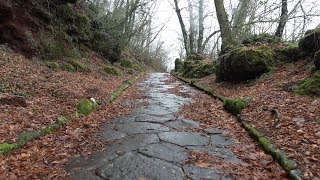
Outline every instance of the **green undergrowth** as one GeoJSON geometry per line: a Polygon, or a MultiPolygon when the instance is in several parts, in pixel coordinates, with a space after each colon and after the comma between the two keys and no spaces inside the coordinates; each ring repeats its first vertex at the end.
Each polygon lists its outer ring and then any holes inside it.
{"type": "Polygon", "coordinates": [[[57,62],[51,61],[46,61],[44,64],[49,68],[53,70],[58,70],[60,69],[71,72],[89,72],[91,71],[89,67],[88,67],[84,64],[78,61],[73,59],[61,64],[57,62]]]}
{"type": "Polygon", "coordinates": [[[108,65],[108,64],[104,66],[104,71],[105,73],[117,76],[121,76],[122,74],[121,70],[114,66],[110,65],[108,65]]]}
{"type": "Polygon", "coordinates": [[[320,70],[318,70],[310,77],[306,78],[300,82],[299,82],[297,86],[294,90],[294,93],[301,95],[317,96],[318,98],[320,95],[320,70]]]}

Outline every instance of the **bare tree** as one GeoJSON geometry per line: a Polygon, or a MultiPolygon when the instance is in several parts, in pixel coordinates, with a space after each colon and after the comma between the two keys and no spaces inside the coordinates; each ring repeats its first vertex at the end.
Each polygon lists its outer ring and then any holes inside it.
{"type": "Polygon", "coordinates": [[[216,11],[217,16],[220,28],[221,34],[222,43],[221,47],[222,51],[223,51],[234,44],[235,42],[232,33],[228,18],[223,2],[223,0],[214,0],[216,11]]]}
{"type": "Polygon", "coordinates": [[[187,57],[188,56],[191,54],[190,49],[190,47],[188,39],[188,34],[186,30],[186,29],[181,13],[181,9],[180,9],[178,4],[178,0],[174,0],[175,8],[176,13],[179,20],[179,22],[180,24],[183,37],[184,45],[187,57]]]}
{"type": "Polygon", "coordinates": [[[276,30],[275,36],[280,37],[278,38],[282,38],[286,23],[287,23],[288,19],[288,4],[287,0],[282,0],[281,13],[279,22],[278,26],[276,30]]]}

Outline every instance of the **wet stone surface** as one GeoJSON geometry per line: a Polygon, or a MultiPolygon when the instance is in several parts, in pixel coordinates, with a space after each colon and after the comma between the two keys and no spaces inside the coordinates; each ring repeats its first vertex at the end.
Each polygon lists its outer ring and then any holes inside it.
{"type": "MultiPolygon", "coordinates": [[[[192,88],[177,81],[171,84],[165,84],[168,74],[160,73],[151,73],[146,80],[139,84],[141,90],[148,98],[149,106],[135,109],[132,114],[126,117],[119,117],[112,120],[103,126],[103,131],[100,136],[103,141],[107,141],[108,145],[105,151],[94,153],[89,159],[81,158],[75,158],[72,163],[65,168],[70,174],[72,179],[166,179],[230,179],[222,172],[214,169],[192,166],[184,163],[188,158],[188,152],[193,151],[202,152],[221,157],[227,162],[242,163],[227,147],[236,143],[224,136],[221,130],[217,129],[206,129],[204,134],[192,131],[192,128],[199,128],[199,123],[195,121],[181,117],[176,117],[176,115],[184,104],[190,103],[195,92],[192,88]],[[181,93],[185,93],[187,97],[178,96],[167,91],[175,86],[179,87],[181,93]]],[[[131,101],[125,101],[124,104],[133,103],[143,103],[142,99],[135,102],[131,101]]]]}

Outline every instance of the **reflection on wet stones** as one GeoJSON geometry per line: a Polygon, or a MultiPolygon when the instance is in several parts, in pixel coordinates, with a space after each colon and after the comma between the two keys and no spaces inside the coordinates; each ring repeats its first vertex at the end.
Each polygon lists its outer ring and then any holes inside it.
{"type": "MultiPolygon", "coordinates": [[[[98,178],[109,179],[175,179],[221,179],[227,179],[222,173],[216,170],[186,165],[185,162],[188,158],[188,153],[190,150],[195,151],[206,152],[209,154],[222,157],[227,161],[237,162],[237,159],[232,152],[227,146],[235,144],[224,136],[220,130],[214,129],[206,129],[207,136],[191,131],[190,129],[199,127],[199,123],[195,121],[176,116],[180,108],[185,104],[190,103],[195,91],[190,87],[184,85],[177,81],[170,85],[165,84],[167,74],[159,73],[152,73],[145,81],[140,84],[140,88],[148,99],[143,101],[148,101],[148,107],[136,108],[131,115],[124,117],[119,117],[114,119],[108,124],[104,125],[101,138],[110,143],[105,151],[92,156],[89,160],[81,159],[77,159],[78,166],[72,166],[83,168],[78,171],[69,166],[69,171],[73,179],[80,179],[88,177],[90,179],[98,178]],[[174,87],[178,85],[181,93],[188,94],[183,97],[168,92],[168,90],[174,87]]],[[[138,103],[143,100],[137,100],[138,103]]],[[[129,102],[135,104],[135,102],[129,102]]]]}

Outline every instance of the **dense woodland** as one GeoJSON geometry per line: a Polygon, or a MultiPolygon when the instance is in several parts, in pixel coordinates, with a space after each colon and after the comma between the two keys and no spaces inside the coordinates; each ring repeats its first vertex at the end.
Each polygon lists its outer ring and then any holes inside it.
{"type": "MultiPolygon", "coordinates": [[[[163,1],[129,0],[0,0],[0,179],[35,178],[62,178],[68,175],[62,167],[69,162],[69,158],[80,154],[88,157],[94,150],[105,147],[99,143],[88,138],[99,132],[100,124],[114,117],[130,113],[136,105],[125,106],[116,100],[124,92],[148,72],[169,72],[169,64],[174,61],[175,67],[170,73],[219,100],[198,99],[190,106],[183,106],[182,113],[185,117],[202,119],[203,126],[215,125],[206,114],[213,113],[213,117],[222,117],[226,119],[225,128],[237,129],[221,111],[213,111],[212,107],[219,108],[217,100],[226,111],[243,126],[248,123],[257,130],[248,130],[250,135],[258,131],[257,144],[268,147],[263,150],[279,163],[289,178],[296,179],[320,179],[320,162],[320,38],[320,2],[316,0],[229,0],[171,0],[163,1]],[[171,20],[163,19],[162,23],[156,17],[163,2],[166,3],[174,18],[179,24],[177,31],[177,43],[180,48],[179,57],[174,58],[170,56],[175,49],[165,46],[166,37],[163,31],[171,20]],[[265,135],[268,143],[260,142],[261,134],[265,135]],[[44,160],[43,156],[47,157],[51,164],[44,160]]],[[[134,100],[141,95],[135,86],[123,98],[134,100]]],[[[203,164],[210,164],[210,158],[200,158],[203,164]]],[[[275,174],[274,167],[268,166],[265,171],[275,174]]],[[[264,178],[253,173],[253,177],[264,178]]],[[[246,180],[246,176],[240,173],[242,178],[246,180]]]]}

